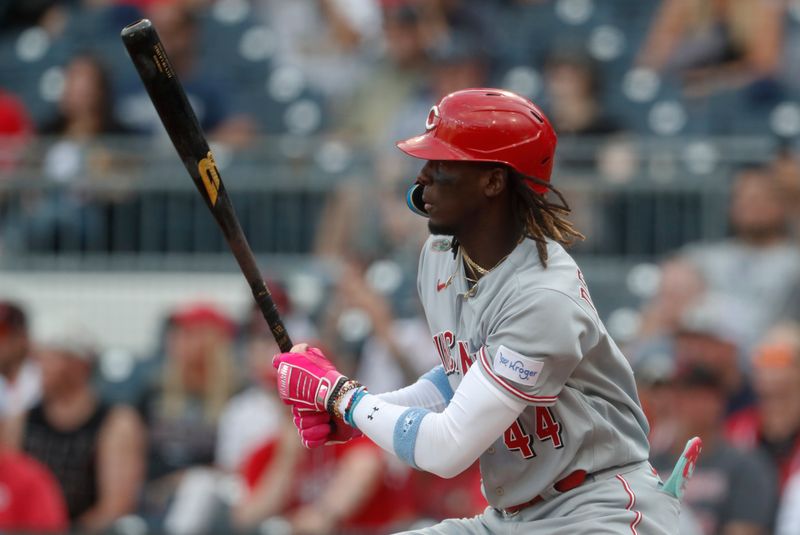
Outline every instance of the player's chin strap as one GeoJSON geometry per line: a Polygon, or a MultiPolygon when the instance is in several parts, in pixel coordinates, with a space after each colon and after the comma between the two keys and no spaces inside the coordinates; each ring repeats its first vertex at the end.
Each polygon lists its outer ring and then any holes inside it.
{"type": "Polygon", "coordinates": [[[679,501],[682,497],[686,484],[691,477],[695,467],[697,460],[702,449],[702,440],[698,437],[694,437],[688,441],[670,476],[664,484],[663,490],[679,499],[679,501]]]}

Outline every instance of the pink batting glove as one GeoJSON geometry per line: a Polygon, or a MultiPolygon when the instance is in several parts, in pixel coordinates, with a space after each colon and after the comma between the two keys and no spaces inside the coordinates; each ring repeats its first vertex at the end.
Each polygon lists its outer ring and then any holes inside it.
{"type": "Polygon", "coordinates": [[[340,374],[318,348],[309,348],[302,345],[292,348],[294,352],[278,354],[273,359],[273,365],[277,370],[277,384],[279,396],[284,403],[302,409],[311,409],[319,411],[327,411],[327,403],[332,392],[337,385],[348,380],[344,375],[340,374]]]}
{"type": "Polygon", "coordinates": [[[358,429],[353,428],[339,420],[333,421],[327,412],[304,409],[293,406],[292,411],[294,424],[297,428],[303,444],[307,448],[315,448],[327,445],[343,443],[363,435],[358,429]]]}

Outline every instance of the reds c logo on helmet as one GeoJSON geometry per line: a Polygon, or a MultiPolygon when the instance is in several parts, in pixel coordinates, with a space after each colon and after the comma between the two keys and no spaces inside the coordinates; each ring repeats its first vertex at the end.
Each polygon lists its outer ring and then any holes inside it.
{"type": "Polygon", "coordinates": [[[541,182],[531,180],[527,182],[533,191],[543,195],[547,190],[546,183],[550,182],[557,137],[549,121],[541,110],[529,100],[509,91],[487,88],[460,90],[445,96],[438,104],[432,107],[426,119],[426,133],[397,143],[399,149],[414,157],[427,160],[494,162],[508,165],[523,175],[541,182]]]}
{"type": "Polygon", "coordinates": [[[426,130],[429,131],[433,129],[439,122],[440,116],[438,105],[434,105],[429,112],[428,116],[426,120],[426,130]]]}

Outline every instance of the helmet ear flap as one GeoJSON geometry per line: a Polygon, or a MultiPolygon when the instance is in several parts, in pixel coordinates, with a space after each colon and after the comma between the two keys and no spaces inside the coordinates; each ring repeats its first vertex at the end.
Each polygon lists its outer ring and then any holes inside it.
{"type": "Polygon", "coordinates": [[[410,210],[416,214],[424,217],[428,217],[428,213],[424,210],[424,203],[422,198],[423,190],[423,185],[414,183],[407,191],[405,199],[410,210]]]}

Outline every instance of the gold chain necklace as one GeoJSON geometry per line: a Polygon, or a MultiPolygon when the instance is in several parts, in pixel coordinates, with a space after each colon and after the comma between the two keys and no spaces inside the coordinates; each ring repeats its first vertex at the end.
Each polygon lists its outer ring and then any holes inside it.
{"type": "Polygon", "coordinates": [[[476,277],[479,278],[487,274],[494,269],[506,259],[510,255],[513,250],[501,258],[495,265],[488,269],[484,268],[471,259],[462,245],[461,250],[463,258],[467,265],[476,277]]]}

